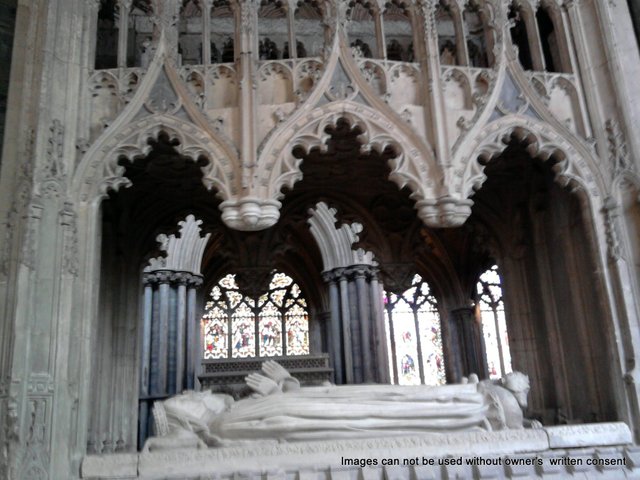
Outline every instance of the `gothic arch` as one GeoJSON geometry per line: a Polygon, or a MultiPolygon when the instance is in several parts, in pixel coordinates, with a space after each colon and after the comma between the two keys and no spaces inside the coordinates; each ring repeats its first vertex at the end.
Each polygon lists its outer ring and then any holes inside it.
{"type": "Polygon", "coordinates": [[[521,115],[508,115],[487,125],[475,134],[475,138],[463,152],[459,152],[458,158],[469,159],[467,165],[460,167],[461,174],[453,183],[454,191],[463,198],[467,198],[480,188],[486,179],[484,172],[484,164],[494,157],[504,152],[510,140],[514,138],[524,143],[529,154],[534,158],[539,158],[544,161],[554,158],[553,168],[556,180],[561,186],[584,191],[590,199],[601,196],[606,190],[605,183],[596,161],[591,154],[582,144],[559,133],[550,125],[534,118],[521,115]]]}
{"type": "Polygon", "coordinates": [[[365,152],[374,150],[381,153],[387,149],[392,148],[396,156],[388,161],[392,170],[388,178],[400,188],[409,187],[413,193],[412,198],[417,201],[434,197],[430,192],[434,185],[435,171],[437,167],[434,155],[424,144],[419,144],[393,122],[375,110],[364,105],[349,101],[332,103],[309,112],[296,123],[300,127],[291,128],[278,137],[269,150],[265,150],[256,173],[258,183],[266,198],[279,199],[285,195],[281,192],[283,186],[291,189],[296,182],[302,179],[301,163],[302,159],[294,155],[294,150],[301,147],[307,155],[313,149],[325,150],[330,134],[326,132],[327,127],[335,127],[339,120],[345,120],[354,128],[358,128],[363,132],[358,138],[361,143],[361,151],[365,152]]]}
{"type": "Polygon", "coordinates": [[[213,139],[196,125],[166,114],[156,114],[131,123],[94,144],[84,156],[76,172],[73,182],[73,191],[81,202],[92,202],[104,197],[109,190],[117,190],[123,186],[127,187],[131,184],[124,176],[125,167],[118,163],[123,156],[130,161],[137,157],[146,155],[152,150],[148,140],[158,140],[161,134],[166,134],[174,144],[177,152],[191,158],[194,162],[203,157],[209,161],[203,168],[203,182],[208,189],[215,188],[222,199],[227,199],[235,193],[233,161],[226,147],[213,139]]]}

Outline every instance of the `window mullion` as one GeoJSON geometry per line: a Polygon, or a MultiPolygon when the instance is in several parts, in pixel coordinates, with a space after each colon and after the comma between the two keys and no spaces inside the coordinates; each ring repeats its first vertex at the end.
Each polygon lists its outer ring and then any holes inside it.
{"type": "Polygon", "coordinates": [[[420,333],[420,327],[418,314],[418,310],[415,304],[412,307],[414,318],[415,327],[416,335],[416,342],[420,380],[421,385],[425,383],[425,375],[423,361],[422,345],[422,341],[420,333]]]}
{"type": "Polygon", "coordinates": [[[498,313],[495,303],[492,307],[495,325],[496,334],[498,350],[500,366],[501,370],[501,375],[504,376],[506,372],[505,367],[503,348],[501,333],[500,329],[498,313]]]}
{"type": "Polygon", "coordinates": [[[399,385],[399,380],[397,362],[397,358],[395,338],[395,332],[393,314],[393,309],[390,304],[390,299],[391,298],[387,297],[388,303],[385,307],[387,311],[389,329],[390,337],[390,346],[392,359],[393,373],[395,383],[399,385]]]}

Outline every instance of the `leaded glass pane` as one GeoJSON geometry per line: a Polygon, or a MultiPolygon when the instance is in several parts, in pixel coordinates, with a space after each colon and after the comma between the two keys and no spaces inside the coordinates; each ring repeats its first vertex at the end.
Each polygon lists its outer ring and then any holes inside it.
{"type": "Polygon", "coordinates": [[[442,384],[446,383],[440,326],[439,312],[430,305],[424,305],[418,312],[421,335],[422,342],[421,342],[423,366],[425,379],[425,384],[432,385],[442,384]]]}
{"type": "Polygon", "coordinates": [[[244,302],[236,310],[232,317],[232,358],[243,358],[255,356],[255,322],[254,315],[250,308],[244,302]]]}
{"type": "Polygon", "coordinates": [[[203,328],[204,332],[204,359],[211,359],[226,358],[228,354],[227,338],[229,334],[227,330],[228,326],[227,317],[224,311],[218,307],[214,307],[209,310],[204,318],[203,328]]]}
{"type": "Polygon", "coordinates": [[[259,314],[260,320],[259,328],[260,340],[259,350],[260,356],[278,356],[283,354],[282,345],[282,315],[273,303],[269,302],[264,306],[259,314]]]}
{"type": "Polygon", "coordinates": [[[309,339],[308,316],[306,311],[300,306],[296,304],[286,313],[287,351],[287,355],[305,355],[309,354],[309,339]]]}
{"type": "Polygon", "coordinates": [[[418,368],[418,363],[414,360],[418,358],[415,325],[415,317],[408,303],[401,299],[395,304],[392,313],[392,321],[394,322],[396,354],[399,382],[400,385],[417,385],[421,383],[418,368]]]}
{"type": "Polygon", "coordinates": [[[436,300],[430,292],[428,285],[419,275],[415,275],[410,288],[398,295],[391,293],[385,294],[385,324],[387,331],[387,339],[391,358],[390,362],[397,372],[397,379],[392,367],[393,382],[403,385],[430,384],[442,384],[446,382],[442,348],[442,342],[440,321],[436,300]],[[416,330],[416,324],[419,330],[419,338],[416,330]]]}
{"type": "Polygon", "coordinates": [[[300,288],[290,277],[283,273],[274,273],[270,283],[269,290],[254,298],[242,294],[234,276],[230,274],[222,278],[212,289],[202,321],[203,343],[203,357],[207,359],[228,358],[243,358],[259,356],[302,355],[309,354],[309,333],[307,305],[300,288]],[[288,348],[284,349],[284,340],[288,348]],[[256,332],[256,317],[258,322],[256,332]]]}
{"type": "Polygon", "coordinates": [[[500,378],[511,371],[511,361],[502,294],[501,280],[498,271],[498,267],[495,265],[481,275],[477,284],[478,303],[482,319],[482,326],[487,358],[487,364],[490,378],[495,379],[500,378]]]}

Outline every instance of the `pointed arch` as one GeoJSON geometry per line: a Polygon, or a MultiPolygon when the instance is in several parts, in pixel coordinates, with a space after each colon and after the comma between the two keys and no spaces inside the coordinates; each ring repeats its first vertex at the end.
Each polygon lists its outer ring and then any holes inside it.
{"type": "Polygon", "coordinates": [[[313,110],[297,121],[295,125],[283,131],[263,153],[257,172],[257,179],[265,197],[272,199],[280,199],[284,195],[281,191],[283,187],[291,188],[303,176],[300,166],[303,160],[294,154],[294,150],[301,149],[307,154],[314,149],[325,150],[330,135],[327,131],[327,127],[335,127],[340,120],[346,120],[353,128],[357,128],[362,132],[358,138],[361,144],[361,151],[365,152],[374,150],[381,153],[391,148],[396,155],[388,161],[391,169],[389,177],[399,188],[409,187],[415,201],[435,197],[430,192],[435,187],[433,179],[438,177],[436,159],[428,145],[401,129],[396,123],[370,107],[350,101],[332,103],[320,108],[313,110]]]}
{"type": "Polygon", "coordinates": [[[556,175],[555,179],[561,186],[584,190],[590,198],[598,197],[606,193],[606,185],[598,166],[598,162],[588,150],[579,142],[560,133],[550,125],[532,117],[515,115],[508,115],[490,123],[476,133],[475,138],[458,158],[467,159],[468,163],[459,170],[462,174],[453,185],[455,192],[466,199],[482,186],[487,177],[483,173],[485,163],[504,152],[513,137],[524,143],[529,154],[534,158],[539,158],[544,161],[554,158],[553,169],[556,175]]]}
{"type": "Polygon", "coordinates": [[[80,202],[92,202],[103,198],[109,190],[117,190],[123,186],[127,187],[131,184],[124,175],[125,167],[119,164],[119,160],[124,157],[131,161],[137,157],[147,155],[151,150],[150,140],[158,140],[162,134],[167,135],[178,153],[196,161],[202,158],[207,159],[208,164],[202,168],[203,174],[203,182],[208,189],[215,188],[223,200],[230,198],[235,192],[233,161],[228,154],[225,146],[213,139],[196,125],[166,114],[156,114],[131,123],[95,143],[84,156],[80,163],[73,180],[73,192],[80,202]]]}

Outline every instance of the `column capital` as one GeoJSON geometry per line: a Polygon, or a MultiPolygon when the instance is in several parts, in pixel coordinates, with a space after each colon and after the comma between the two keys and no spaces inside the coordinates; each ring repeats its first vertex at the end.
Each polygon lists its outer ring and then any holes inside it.
{"type": "Polygon", "coordinates": [[[179,285],[185,285],[196,288],[202,285],[203,281],[202,276],[194,274],[190,272],[167,270],[154,270],[156,271],[144,272],[143,277],[143,281],[144,285],[164,284],[179,285]]]}

